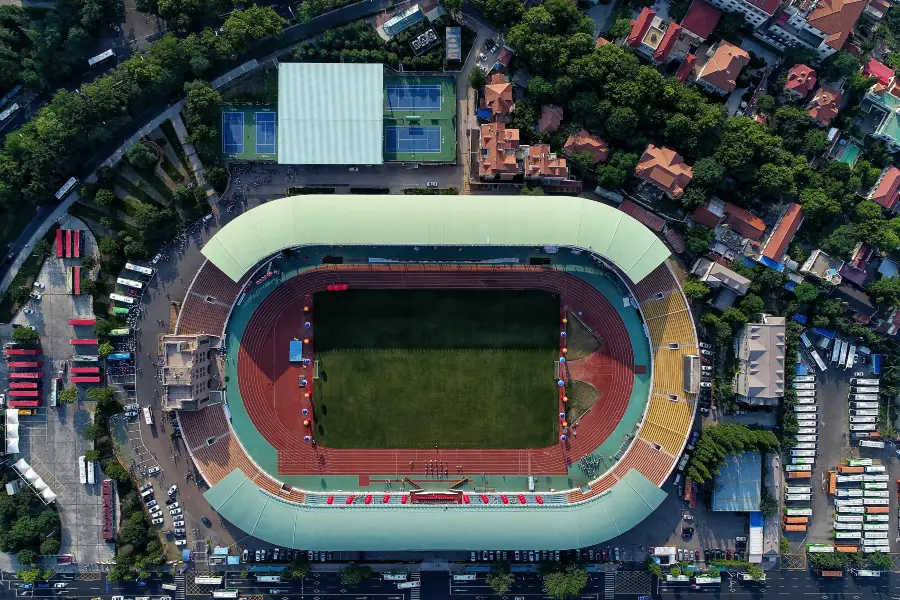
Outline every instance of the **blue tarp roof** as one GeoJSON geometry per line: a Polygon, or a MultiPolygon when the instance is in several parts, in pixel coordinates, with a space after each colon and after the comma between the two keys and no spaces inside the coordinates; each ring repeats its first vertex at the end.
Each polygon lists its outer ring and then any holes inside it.
{"type": "Polygon", "coordinates": [[[797,285],[796,283],[792,281],[788,281],[783,287],[789,291],[793,291],[796,287],[797,285]]]}
{"type": "Polygon", "coordinates": [[[191,554],[190,550],[186,549],[185,548],[182,552],[182,560],[185,562],[189,562],[191,559],[191,554]]]}
{"type": "Polygon", "coordinates": [[[873,373],[877,375],[882,373],[883,363],[885,358],[885,354],[873,354],[872,357],[873,373]]]}
{"type": "Polygon", "coordinates": [[[764,521],[762,513],[758,511],[751,511],[749,515],[749,525],[751,528],[756,527],[760,527],[760,528],[764,526],[764,521]]]}
{"type": "Polygon", "coordinates": [[[749,267],[755,267],[757,263],[748,257],[746,256],[742,256],[742,264],[749,267]]]}
{"type": "Polygon", "coordinates": [[[796,370],[796,374],[799,375],[807,375],[809,372],[808,366],[804,363],[802,362],[798,362],[797,365],[796,370]]]}
{"type": "Polygon", "coordinates": [[[477,113],[477,117],[486,120],[490,120],[492,116],[491,114],[491,110],[486,108],[487,109],[478,109],[476,115],[477,113]]]}
{"type": "Polygon", "coordinates": [[[825,337],[829,339],[834,339],[836,335],[836,332],[832,330],[824,328],[814,328],[814,332],[821,336],[825,337]]]}
{"type": "Polygon", "coordinates": [[[792,316],[793,320],[801,324],[806,324],[808,319],[807,316],[797,313],[796,313],[792,316]]]}
{"type": "Polygon", "coordinates": [[[761,264],[779,272],[782,272],[785,268],[783,264],[765,256],[761,256],[759,260],[760,264],[761,264]]]}

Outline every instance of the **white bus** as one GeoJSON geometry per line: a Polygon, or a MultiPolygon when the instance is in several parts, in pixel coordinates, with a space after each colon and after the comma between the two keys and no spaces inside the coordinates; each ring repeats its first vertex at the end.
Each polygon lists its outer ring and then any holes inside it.
{"type": "Polygon", "coordinates": [[[863,490],[863,496],[869,498],[886,498],[890,497],[889,491],[885,490],[863,490]]]}
{"type": "Polygon", "coordinates": [[[890,523],[881,523],[867,522],[863,524],[863,530],[868,532],[869,531],[890,531],[890,523]]]}
{"type": "Polygon", "coordinates": [[[799,398],[815,398],[816,394],[816,390],[797,390],[795,395],[799,398]]]}
{"type": "Polygon", "coordinates": [[[805,383],[815,382],[815,376],[809,375],[799,375],[794,377],[794,382],[805,383]]]}
{"type": "Polygon", "coordinates": [[[816,443],[810,442],[797,442],[792,447],[793,450],[815,450],[817,446],[816,447],[816,443]]]}
{"type": "Polygon", "coordinates": [[[866,398],[854,398],[851,403],[852,409],[878,409],[879,405],[877,396],[866,396],[866,398]]]}
{"type": "Polygon", "coordinates": [[[797,413],[796,418],[800,426],[806,427],[811,426],[815,426],[817,422],[817,414],[814,412],[800,412],[802,413],[797,413]],[[802,423],[811,423],[806,425],[802,423]]]}
{"type": "Polygon", "coordinates": [[[820,356],[817,350],[813,349],[808,352],[813,359],[820,371],[825,371],[828,367],[820,356]]]}
{"type": "Polygon", "coordinates": [[[410,581],[402,582],[397,584],[397,589],[419,588],[421,584],[419,580],[410,581]]]}
{"type": "Polygon", "coordinates": [[[804,435],[817,434],[817,428],[815,427],[799,427],[798,429],[798,433],[804,435]]]}
{"type": "Polygon", "coordinates": [[[862,515],[835,515],[835,521],[841,522],[862,523],[864,516],[862,515]]]}
{"type": "Polygon", "coordinates": [[[833,529],[837,531],[863,531],[863,523],[841,522],[837,522],[837,521],[833,523],[833,529]]]}
{"type": "Polygon", "coordinates": [[[835,499],[835,506],[863,506],[863,499],[855,499],[839,500],[835,499]]]}
{"type": "Polygon", "coordinates": [[[406,581],[408,578],[407,573],[384,573],[382,576],[382,580],[391,581],[406,581]]]}
{"type": "Polygon", "coordinates": [[[798,405],[793,407],[794,412],[803,413],[813,413],[817,412],[817,407],[814,405],[798,405]]]}
{"type": "Polygon", "coordinates": [[[831,363],[837,363],[840,357],[840,355],[844,342],[840,340],[836,340],[833,346],[832,350],[831,363]]]}
{"type": "Polygon", "coordinates": [[[806,405],[815,404],[816,400],[814,396],[814,392],[810,397],[802,396],[798,396],[795,401],[795,405],[806,405]]]}
{"type": "Polygon", "coordinates": [[[817,442],[817,434],[809,434],[807,435],[796,435],[795,438],[798,442],[817,442]]]}
{"type": "Polygon", "coordinates": [[[842,341],[841,346],[841,351],[838,359],[837,368],[843,368],[844,364],[846,363],[848,350],[849,350],[849,343],[842,341]]]}
{"type": "Polygon", "coordinates": [[[889,476],[886,474],[873,474],[867,473],[863,475],[863,481],[868,482],[886,482],[890,480],[889,476]]]}
{"type": "Polygon", "coordinates": [[[881,449],[885,448],[885,444],[883,441],[875,440],[860,440],[858,445],[865,447],[877,448],[881,448],[881,449]]]}
{"type": "Polygon", "coordinates": [[[812,516],[812,509],[810,508],[792,507],[784,508],[785,516],[812,516]]]}
{"type": "Polygon", "coordinates": [[[860,416],[850,415],[850,423],[877,423],[877,417],[873,416],[860,416]]]}
{"type": "Polygon", "coordinates": [[[194,582],[198,585],[221,585],[223,579],[222,577],[208,576],[196,576],[194,582]]]}
{"type": "Polygon", "coordinates": [[[694,576],[695,584],[699,585],[708,584],[721,584],[721,577],[701,576],[694,576]]]}
{"type": "Polygon", "coordinates": [[[231,599],[238,598],[239,593],[239,589],[223,589],[221,590],[215,590],[211,593],[213,598],[227,598],[231,599]]]}
{"type": "MultiPolygon", "coordinates": [[[[792,464],[797,465],[804,465],[808,467],[808,465],[813,465],[815,462],[815,458],[797,457],[792,457],[792,464]]],[[[806,468],[805,470],[810,470],[806,468]]]]}
{"type": "Polygon", "coordinates": [[[125,268],[142,274],[148,276],[153,276],[153,269],[131,263],[126,263],[125,268]]]}
{"type": "Polygon", "coordinates": [[[850,424],[850,431],[873,431],[877,429],[876,424],[872,423],[859,423],[855,424],[850,424]]]}
{"type": "Polygon", "coordinates": [[[889,485],[885,482],[866,482],[862,484],[863,489],[874,490],[887,490],[889,485]]]}
{"type": "Polygon", "coordinates": [[[864,513],[865,509],[861,506],[837,506],[836,511],[840,514],[856,514],[860,515],[864,513]]]}
{"type": "Polygon", "coordinates": [[[66,182],[55,194],[56,199],[60,200],[77,184],[78,180],[74,177],[70,177],[66,182]]]}
{"type": "Polygon", "coordinates": [[[848,489],[840,488],[835,490],[835,495],[840,498],[857,497],[863,497],[863,490],[855,489],[848,489]]]}
{"type": "Polygon", "coordinates": [[[142,410],[143,412],[145,421],[147,425],[153,425],[153,417],[151,409],[149,406],[145,406],[142,410]]]}
{"type": "Polygon", "coordinates": [[[785,465],[785,470],[789,472],[794,471],[805,471],[809,470],[807,466],[798,464],[791,464],[789,465],[785,465]]]}
{"type": "Polygon", "coordinates": [[[881,552],[887,554],[891,552],[889,545],[874,545],[880,542],[877,540],[866,540],[863,546],[863,552],[868,554],[877,552],[881,552]]]}
{"type": "Polygon", "coordinates": [[[109,296],[111,300],[120,302],[131,305],[135,303],[135,299],[131,297],[127,296],[123,296],[118,294],[110,294],[109,296]]]}
{"type": "Polygon", "coordinates": [[[78,456],[78,461],[79,475],[80,481],[83,485],[87,483],[87,479],[85,461],[85,456],[78,456]]]}
{"type": "Polygon", "coordinates": [[[87,483],[92,485],[96,483],[95,462],[85,460],[87,479],[87,483]]]}
{"type": "Polygon", "coordinates": [[[860,569],[851,569],[852,575],[860,577],[880,577],[882,573],[880,571],[860,569]]]}
{"type": "Polygon", "coordinates": [[[873,416],[878,417],[878,410],[870,409],[851,409],[850,412],[851,416],[873,416]]]}
{"type": "Polygon", "coordinates": [[[808,494],[811,493],[811,486],[797,486],[787,485],[786,488],[786,493],[804,493],[808,494]]]}
{"type": "Polygon", "coordinates": [[[256,578],[257,583],[281,583],[281,575],[258,575],[256,578]]]}
{"type": "Polygon", "coordinates": [[[177,585],[172,583],[163,583],[161,586],[163,590],[176,591],[177,589],[177,585]]]}
{"type": "Polygon", "coordinates": [[[852,387],[851,390],[851,394],[856,395],[877,395],[880,391],[880,387],[852,387]]]}
{"type": "Polygon", "coordinates": [[[472,581],[476,580],[476,574],[453,574],[453,581],[472,581]]]}
{"type": "Polygon", "coordinates": [[[882,522],[887,523],[890,519],[890,515],[886,514],[869,514],[865,516],[865,522],[882,522]]]}
{"type": "Polygon", "coordinates": [[[890,498],[864,498],[863,501],[864,506],[889,506],[890,502],[890,498]]]}
{"type": "Polygon", "coordinates": [[[108,49],[102,53],[95,56],[89,59],[88,62],[89,68],[92,68],[97,65],[115,56],[115,53],[113,49],[108,49]]]}
{"type": "Polygon", "coordinates": [[[847,358],[844,364],[844,369],[849,369],[853,366],[857,348],[856,345],[851,345],[848,354],[847,358]]]}
{"type": "Polygon", "coordinates": [[[870,465],[865,467],[865,473],[886,473],[886,466],[882,465],[870,465]]]}
{"type": "Polygon", "coordinates": [[[795,450],[791,449],[791,455],[799,457],[816,457],[816,450],[795,450]]]}
{"type": "Polygon", "coordinates": [[[794,494],[786,493],[785,496],[785,501],[790,502],[796,502],[807,501],[805,502],[811,501],[811,494],[794,494]]]}
{"type": "Polygon", "coordinates": [[[864,531],[862,536],[866,539],[888,539],[888,531],[864,531]]]}
{"type": "Polygon", "coordinates": [[[120,277],[116,280],[118,284],[127,287],[137,289],[143,289],[143,283],[133,280],[125,278],[120,277]]]}
{"type": "Polygon", "coordinates": [[[795,382],[792,387],[796,390],[805,390],[809,391],[810,390],[815,391],[816,387],[815,383],[802,383],[804,382],[799,383],[795,382]]]}
{"type": "Polygon", "coordinates": [[[868,458],[851,458],[847,460],[848,466],[869,466],[873,465],[873,460],[868,458]]]}
{"type": "Polygon", "coordinates": [[[855,531],[835,531],[833,536],[837,539],[862,539],[862,533],[855,531]]]}
{"type": "Polygon", "coordinates": [[[850,378],[850,384],[856,386],[879,386],[879,379],[863,378],[850,378]]]}

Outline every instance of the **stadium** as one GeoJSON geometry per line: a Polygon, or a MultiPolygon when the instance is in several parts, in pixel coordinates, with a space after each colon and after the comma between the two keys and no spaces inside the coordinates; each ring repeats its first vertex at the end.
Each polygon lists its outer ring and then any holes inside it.
{"type": "Polygon", "coordinates": [[[697,337],[688,305],[667,261],[669,251],[651,231],[629,216],[609,206],[576,197],[435,196],[306,196],[285,198],[256,207],[225,225],[202,248],[206,261],[194,277],[177,318],[176,335],[208,334],[223,341],[225,400],[177,412],[183,438],[206,489],[204,496],[220,516],[250,535],[282,547],[327,550],[468,550],[488,547],[570,549],[598,544],[624,533],[648,517],[667,497],[662,488],[675,467],[695,417],[697,337]]]}

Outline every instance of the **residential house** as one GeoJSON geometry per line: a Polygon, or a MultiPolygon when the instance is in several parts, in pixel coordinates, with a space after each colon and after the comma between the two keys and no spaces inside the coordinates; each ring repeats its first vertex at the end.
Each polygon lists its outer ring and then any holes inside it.
{"type": "Polygon", "coordinates": [[[558,130],[563,120],[563,108],[556,105],[543,105],[541,108],[541,114],[535,130],[541,132],[554,132],[558,130]]]}
{"type": "Polygon", "coordinates": [[[609,156],[609,145],[598,136],[592,135],[587,130],[583,129],[576,134],[568,137],[564,146],[564,151],[570,155],[579,152],[587,152],[591,154],[595,162],[602,163],[607,161],[609,156]]]}
{"type": "Polygon", "coordinates": [[[862,70],[863,75],[867,77],[876,79],[879,84],[888,85],[893,81],[895,75],[894,71],[882,63],[871,57],[862,70]]]}
{"type": "Polygon", "coordinates": [[[683,195],[685,187],[689,184],[692,178],[692,168],[686,164],[681,156],[672,149],[665,147],[657,147],[652,144],[647,147],[639,161],[635,172],[635,176],[663,191],[668,196],[673,199],[678,199],[683,195]]]}
{"type": "Polygon", "coordinates": [[[682,83],[686,82],[693,71],[696,65],[697,58],[695,54],[689,53],[686,56],[675,75],[678,80],[682,83]]]}
{"type": "Polygon", "coordinates": [[[520,149],[520,138],[518,129],[507,129],[504,123],[498,122],[492,122],[481,126],[479,166],[479,176],[482,180],[491,181],[512,181],[522,170],[523,153],[520,149]]]}
{"type": "Polygon", "coordinates": [[[599,37],[596,42],[595,45],[595,49],[605,45],[607,45],[611,43],[610,41],[602,37],[599,37]]]}
{"type": "Polygon", "coordinates": [[[814,89],[817,79],[815,70],[804,64],[797,64],[788,71],[787,78],[784,88],[785,94],[793,100],[802,100],[806,98],[810,92],[814,89]]]}
{"type": "Polygon", "coordinates": [[[870,270],[874,270],[871,264],[878,256],[877,250],[866,243],[858,243],[852,254],[851,260],[845,264],[840,270],[840,275],[844,281],[850,281],[860,288],[864,288],[865,285],[870,276],[870,270]]]}
{"type": "Polygon", "coordinates": [[[801,274],[810,276],[821,281],[834,285],[841,283],[842,278],[839,272],[844,265],[844,261],[839,259],[833,258],[820,249],[816,249],[811,254],[807,260],[802,264],[799,270],[801,274]]]}
{"type": "Polygon", "coordinates": [[[726,203],[714,197],[705,205],[695,210],[692,216],[693,221],[713,229],[722,226],[735,232],[743,237],[756,241],[761,240],[766,228],[762,219],[731,203],[726,203]]]}
{"type": "Polygon", "coordinates": [[[735,343],[735,348],[738,370],[735,380],[736,400],[752,405],[765,406],[776,406],[785,393],[785,351],[786,343],[785,318],[762,314],[762,323],[748,323],[739,331],[735,343]]]}
{"type": "Polygon", "coordinates": [[[883,170],[878,180],[867,196],[867,199],[874,201],[889,211],[894,211],[896,207],[900,193],[900,169],[892,165],[883,170]]]}
{"type": "Polygon", "coordinates": [[[868,0],[864,11],[863,16],[876,23],[883,19],[890,5],[889,1],[883,0],[868,0]]]}
{"type": "Polygon", "coordinates": [[[868,324],[877,313],[878,308],[869,296],[865,292],[843,283],[833,288],[830,297],[840,300],[843,311],[851,317],[857,324],[868,324]]]}
{"type": "Polygon", "coordinates": [[[820,87],[816,92],[812,100],[808,106],[808,115],[821,125],[828,126],[837,115],[839,111],[842,97],[841,91],[820,87]]]}
{"type": "Polygon", "coordinates": [[[550,151],[550,146],[546,144],[538,144],[530,146],[523,146],[524,154],[524,175],[527,180],[534,180],[551,185],[558,184],[568,179],[569,172],[566,159],[550,151]]]}
{"type": "Polygon", "coordinates": [[[877,123],[871,134],[873,138],[884,142],[889,152],[895,152],[900,151],[900,90],[895,79],[888,84],[877,82],[869,89],[860,105],[861,109],[877,118],[877,123]]]}
{"type": "Polygon", "coordinates": [[[779,219],[762,248],[762,256],[759,261],[773,268],[780,264],[790,243],[803,221],[803,213],[800,205],[792,202],[788,206],[779,219]]]}
{"type": "Polygon", "coordinates": [[[502,70],[509,66],[508,65],[514,54],[513,50],[508,47],[504,45],[498,55],[494,65],[494,70],[502,70]]]}
{"type": "Polygon", "coordinates": [[[683,36],[694,38],[693,43],[699,44],[705,41],[712,34],[722,15],[721,11],[710,4],[703,0],[694,0],[691,4],[689,9],[681,23],[683,30],[683,36]]]}
{"type": "Polygon", "coordinates": [[[706,258],[700,258],[695,263],[691,272],[700,280],[706,283],[711,288],[721,290],[712,304],[719,310],[723,310],[733,305],[738,296],[742,296],[746,294],[752,282],[747,278],[735,272],[726,266],[706,258]]]}
{"type": "MultiPolygon", "coordinates": [[[[662,63],[669,59],[678,41],[682,29],[681,25],[664,21],[652,10],[645,7],[633,22],[631,31],[625,43],[633,48],[639,53],[658,63],[662,63]]],[[[683,57],[685,52],[681,51],[675,54],[683,57]]]]}
{"type": "Polygon", "coordinates": [[[698,69],[696,81],[702,87],[713,93],[728,94],[736,88],[736,81],[741,71],[750,62],[749,54],[742,49],[722,39],[718,44],[707,51],[708,60],[698,69]]]}
{"type": "Polygon", "coordinates": [[[492,121],[510,122],[514,111],[513,88],[512,83],[507,81],[504,73],[492,73],[488,83],[484,88],[484,92],[480,101],[480,108],[488,110],[492,121]]]}
{"type": "Polygon", "coordinates": [[[866,7],[867,0],[791,0],[784,5],[773,22],[758,32],[758,36],[781,50],[798,46],[807,48],[814,51],[820,59],[824,59],[842,49],[866,7]]]}

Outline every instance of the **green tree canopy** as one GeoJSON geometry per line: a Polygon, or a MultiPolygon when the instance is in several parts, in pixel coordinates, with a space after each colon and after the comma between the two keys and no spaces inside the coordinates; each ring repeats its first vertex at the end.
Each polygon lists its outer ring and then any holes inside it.
{"type": "Polygon", "coordinates": [[[576,565],[570,565],[563,570],[548,573],[543,577],[544,590],[550,597],[558,600],[579,597],[586,586],[588,582],[588,574],[584,569],[576,565]]]}
{"type": "Polygon", "coordinates": [[[511,573],[509,564],[505,561],[500,561],[493,564],[490,572],[486,577],[486,582],[493,590],[497,595],[502,596],[506,595],[511,588],[515,580],[515,576],[511,573]]]}
{"type": "Polygon", "coordinates": [[[341,571],[341,581],[343,585],[357,585],[366,579],[369,579],[372,575],[372,571],[370,567],[366,566],[362,566],[356,563],[351,563],[341,571]]]}
{"type": "Polygon", "coordinates": [[[12,339],[16,344],[31,345],[36,344],[39,340],[39,335],[37,331],[27,326],[21,326],[13,329],[12,339]]]}
{"type": "Polygon", "coordinates": [[[894,306],[900,305],[900,277],[885,277],[869,284],[868,289],[878,303],[894,306]]]}
{"type": "Polygon", "coordinates": [[[58,401],[63,404],[72,404],[77,400],[78,396],[78,390],[73,386],[71,386],[58,393],[58,401]]]}
{"type": "Polygon", "coordinates": [[[702,226],[696,226],[686,230],[685,235],[685,240],[687,248],[694,254],[701,254],[707,251],[715,238],[714,231],[702,226]]]}
{"type": "Polygon", "coordinates": [[[701,300],[709,294],[710,290],[707,284],[697,279],[691,277],[685,280],[683,284],[683,290],[686,296],[691,300],[701,300]]]}
{"type": "MultiPolygon", "coordinates": [[[[125,154],[125,158],[130,164],[139,169],[150,169],[154,167],[158,159],[156,154],[147,144],[141,143],[137,143],[129,148],[125,154]]],[[[100,190],[104,192],[109,190],[100,190]]]]}

